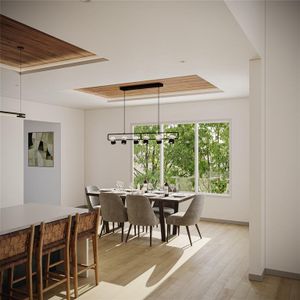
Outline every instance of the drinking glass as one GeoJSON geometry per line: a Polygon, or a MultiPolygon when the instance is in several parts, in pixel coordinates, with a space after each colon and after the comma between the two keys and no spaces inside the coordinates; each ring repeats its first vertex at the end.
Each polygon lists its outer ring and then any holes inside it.
{"type": "Polygon", "coordinates": [[[175,184],[170,184],[169,186],[170,188],[170,190],[173,194],[175,190],[175,184]]]}

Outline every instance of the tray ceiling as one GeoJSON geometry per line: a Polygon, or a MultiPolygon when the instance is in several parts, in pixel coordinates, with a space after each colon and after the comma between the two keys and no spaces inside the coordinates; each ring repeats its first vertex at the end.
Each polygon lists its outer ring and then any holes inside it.
{"type": "Polygon", "coordinates": [[[95,58],[95,54],[78,47],[55,37],[7,17],[3,15],[0,15],[0,24],[1,28],[0,41],[0,63],[13,68],[19,68],[20,64],[20,53],[18,47],[19,46],[25,47],[22,53],[22,69],[48,65],[51,64],[58,64],[62,62],[95,58]]]}
{"type": "MultiPolygon", "coordinates": [[[[197,75],[190,75],[188,76],[183,76],[167,78],[151,80],[134,82],[124,83],[109,85],[89,87],[77,89],[75,90],[82,92],[106,98],[110,101],[114,101],[118,100],[123,97],[123,91],[119,89],[122,86],[127,86],[141,84],[146,84],[156,82],[161,82],[164,86],[160,88],[160,94],[171,94],[197,92],[203,93],[207,92],[218,91],[217,87],[202,78],[197,75]]],[[[157,95],[157,88],[149,88],[147,89],[132,90],[126,92],[126,97],[135,97],[157,95]]]]}

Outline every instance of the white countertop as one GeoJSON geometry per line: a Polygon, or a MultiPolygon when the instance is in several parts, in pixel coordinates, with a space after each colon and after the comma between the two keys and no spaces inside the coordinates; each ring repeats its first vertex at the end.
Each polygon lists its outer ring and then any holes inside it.
{"type": "Polygon", "coordinates": [[[84,213],[88,211],[87,209],[76,208],[70,207],[65,207],[52,205],[33,203],[26,204],[4,208],[0,208],[0,235],[4,234],[25,228],[31,225],[38,225],[42,222],[48,222],[60,219],[68,216],[69,215],[74,215],[77,213],[84,213]]]}

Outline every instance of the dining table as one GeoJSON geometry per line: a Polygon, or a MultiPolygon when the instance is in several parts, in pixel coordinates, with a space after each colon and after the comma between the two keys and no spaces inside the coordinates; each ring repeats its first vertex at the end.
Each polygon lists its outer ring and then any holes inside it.
{"type": "MultiPolygon", "coordinates": [[[[134,189],[124,189],[104,188],[97,191],[93,191],[87,194],[89,195],[98,196],[102,193],[106,193],[109,192],[118,194],[126,202],[126,196],[132,194],[137,194],[142,195],[148,198],[151,202],[155,201],[158,205],[159,209],[159,218],[161,230],[161,241],[166,242],[166,225],[164,211],[164,207],[171,205],[175,213],[179,211],[179,204],[189,200],[193,199],[196,193],[190,192],[178,192],[170,193],[167,195],[160,191],[156,191],[142,192],[138,190],[134,189]]],[[[176,234],[176,229],[174,226],[173,234],[176,234]]]]}
{"type": "MultiPolygon", "coordinates": [[[[28,203],[9,207],[0,208],[0,235],[2,235],[24,229],[34,225],[38,228],[41,222],[49,222],[58,220],[70,216],[68,215],[75,216],[77,213],[82,214],[88,212],[88,209],[69,207],[65,207],[57,205],[42,204],[36,203],[28,203]]],[[[89,258],[88,259],[89,248],[88,239],[83,239],[78,241],[78,262],[82,264],[88,264],[89,258]]],[[[87,277],[89,272],[84,272],[82,277],[87,277]]]]}

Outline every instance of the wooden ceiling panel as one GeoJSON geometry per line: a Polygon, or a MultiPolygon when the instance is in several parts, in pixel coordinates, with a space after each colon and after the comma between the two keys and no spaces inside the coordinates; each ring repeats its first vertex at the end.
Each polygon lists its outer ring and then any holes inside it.
{"type": "Polygon", "coordinates": [[[19,46],[25,47],[22,53],[22,68],[27,68],[56,63],[69,60],[73,60],[91,57],[95,57],[95,54],[80,48],[64,41],[33,28],[2,15],[0,15],[0,63],[13,67],[19,67],[20,61],[20,55],[18,47],[19,46]]]}
{"type": "MultiPolygon", "coordinates": [[[[184,76],[168,78],[154,80],[134,82],[117,84],[111,85],[90,87],[77,89],[79,91],[99,96],[101,96],[110,100],[117,100],[123,97],[123,91],[119,90],[121,86],[127,86],[141,84],[146,84],[156,82],[160,82],[165,85],[160,89],[160,94],[173,94],[181,92],[206,91],[215,90],[218,88],[202,78],[197,75],[190,75],[188,76],[184,76]]],[[[142,89],[138,90],[126,91],[126,97],[134,97],[156,95],[157,93],[157,88],[150,88],[148,89],[142,89]]]]}

